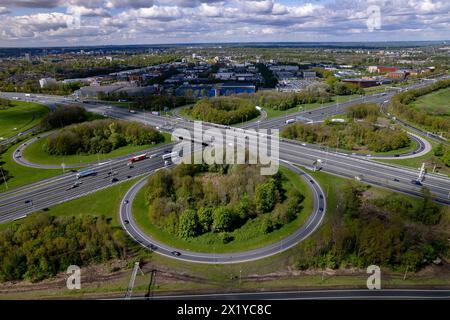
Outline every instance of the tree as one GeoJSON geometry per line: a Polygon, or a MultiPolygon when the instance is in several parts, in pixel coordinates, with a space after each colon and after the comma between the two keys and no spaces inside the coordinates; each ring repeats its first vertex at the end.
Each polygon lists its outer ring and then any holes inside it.
{"type": "Polygon", "coordinates": [[[277,198],[277,190],[276,185],[274,179],[270,179],[265,183],[261,184],[256,187],[255,194],[255,204],[258,211],[265,213],[272,211],[275,205],[277,198]]]}
{"type": "Polygon", "coordinates": [[[186,209],[180,216],[179,220],[178,233],[180,237],[186,239],[198,235],[199,229],[199,219],[195,210],[190,209],[186,209]]]}
{"type": "Polygon", "coordinates": [[[224,206],[221,206],[214,209],[212,217],[213,217],[213,228],[215,232],[219,232],[228,231],[232,229],[232,228],[234,217],[233,211],[224,206]]]}

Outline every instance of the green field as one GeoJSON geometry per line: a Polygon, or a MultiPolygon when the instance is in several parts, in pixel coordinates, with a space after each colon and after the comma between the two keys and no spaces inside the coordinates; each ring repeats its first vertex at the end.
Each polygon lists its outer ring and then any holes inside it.
{"type": "Polygon", "coordinates": [[[450,88],[445,88],[447,89],[442,89],[428,94],[420,97],[414,102],[411,105],[417,109],[424,110],[429,114],[437,116],[450,116],[450,88]]]}
{"type": "Polygon", "coordinates": [[[145,202],[144,193],[144,188],[139,192],[133,204],[133,214],[138,225],[146,232],[152,235],[155,239],[180,249],[201,252],[219,253],[224,252],[235,252],[251,250],[281,240],[293,232],[301,226],[312,212],[313,204],[312,192],[304,181],[297,175],[281,166],[280,170],[287,178],[285,188],[296,188],[306,197],[302,204],[303,209],[297,219],[279,229],[267,234],[261,234],[259,227],[259,218],[250,220],[242,227],[229,234],[235,238],[230,243],[224,244],[219,234],[213,233],[207,233],[198,237],[187,240],[177,238],[153,225],[148,216],[148,207],[145,202]]]}
{"type": "MultiPolygon", "coordinates": [[[[44,150],[44,146],[47,140],[47,136],[31,144],[23,150],[23,156],[29,161],[33,163],[47,165],[61,165],[61,163],[65,163],[66,165],[83,164],[93,163],[94,162],[117,157],[130,154],[139,153],[140,151],[155,147],[164,144],[137,146],[125,146],[106,154],[82,155],[74,155],[66,156],[50,155],[44,150]]],[[[165,139],[165,143],[171,142],[171,137],[168,133],[163,133],[165,139]]]]}
{"type": "MultiPolygon", "coordinates": [[[[16,148],[23,143],[23,141],[12,146],[4,153],[0,155],[0,165],[4,170],[8,171],[10,176],[12,176],[7,182],[9,189],[11,189],[38,181],[58,175],[63,173],[62,170],[45,170],[27,167],[25,167],[17,163],[13,160],[12,155],[16,148]]],[[[7,191],[7,186],[4,184],[0,184],[0,192],[7,191]]]]}
{"type": "Polygon", "coordinates": [[[41,120],[50,110],[46,107],[42,105],[34,103],[25,102],[17,101],[11,101],[13,106],[5,109],[0,109],[0,138],[8,138],[17,134],[21,132],[25,131],[38,124],[41,120]]]}

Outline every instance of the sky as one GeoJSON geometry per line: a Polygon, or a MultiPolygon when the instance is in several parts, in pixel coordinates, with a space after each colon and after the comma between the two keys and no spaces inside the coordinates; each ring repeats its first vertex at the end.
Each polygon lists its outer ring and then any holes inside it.
{"type": "Polygon", "coordinates": [[[269,0],[64,0],[0,0],[0,47],[56,46],[192,43],[253,42],[389,41],[450,40],[450,0],[269,0]]]}

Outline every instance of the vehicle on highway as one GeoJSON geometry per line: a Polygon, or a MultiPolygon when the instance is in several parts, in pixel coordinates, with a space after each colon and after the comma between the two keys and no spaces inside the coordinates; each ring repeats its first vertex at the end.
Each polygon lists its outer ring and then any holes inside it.
{"type": "Polygon", "coordinates": [[[129,110],[130,113],[135,114],[136,114],[136,111],[134,110],[129,110]]]}
{"type": "Polygon", "coordinates": [[[128,164],[126,165],[130,165],[136,162],[137,162],[147,159],[147,154],[140,154],[142,155],[135,156],[129,159],[128,164]]]}
{"type": "Polygon", "coordinates": [[[422,186],[422,182],[419,180],[412,180],[411,183],[415,185],[422,186]]]}
{"type": "Polygon", "coordinates": [[[291,124],[296,122],[296,120],[294,119],[289,119],[284,122],[287,124],[291,124]]]}
{"type": "Polygon", "coordinates": [[[129,200],[124,200],[124,204],[128,204],[129,202],[129,200]]]}
{"type": "Polygon", "coordinates": [[[175,256],[179,256],[182,254],[180,252],[176,251],[172,251],[171,254],[175,256]]]}
{"type": "Polygon", "coordinates": [[[88,169],[90,170],[85,170],[80,172],[76,174],[77,179],[80,179],[88,176],[95,175],[98,173],[93,169],[88,169]]]}
{"type": "Polygon", "coordinates": [[[111,179],[111,183],[115,183],[115,182],[119,181],[119,179],[115,177],[111,179]]]}
{"type": "Polygon", "coordinates": [[[174,157],[178,157],[179,155],[179,153],[177,152],[170,152],[172,153],[167,153],[163,155],[162,154],[162,159],[165,160],[169,160],[173,158],[174,157]]]}
{"type": "Polygon", "coordinates": [[[129,224],[129,220],[124,220],[124,222],[125,224],[129,224]]]}

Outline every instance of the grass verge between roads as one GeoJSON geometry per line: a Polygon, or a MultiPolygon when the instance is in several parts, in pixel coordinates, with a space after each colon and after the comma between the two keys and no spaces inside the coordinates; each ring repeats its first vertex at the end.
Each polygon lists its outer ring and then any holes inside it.
{"type": "MultiPolygon", "coordinates": [[[[81,216],[85,215],[96,216],[104,216],[111,219],[111,224],[114,228],[120,226],[118,219],[118,209],[123,196],[132,185],[137,182],[139,178],[135,178],[130,180],[90,194],[83,197],[66,202],[49,208],[48,214],[54,216],[81,216]]],[[[9,226],[15,224],[20,224],[20,219],[19,221],[0,224],[0,230],[4,230],[9,226]]],[[[40,212],[34,213],[39,214],[40,212]]]]}
{"type": "Polygon", "coordinates": [[[200,236],[186,240],[175,237],[157,227],[151,223],[148,213],[148,207],[145,202],[144,193],[144,189],[140,190],[133,204],[133,214],[136,221],[142,230],[158,240],[179,249],[200,252],[218,253],[231,252],[240,252],[258,248],[281,240],[291,234],[296,230],[303,225],[307,218],[312,212],[314,201],[312,191],[304,181],[296,174],[280,166],[280,170],[287,179],[284,183],[286,188],[296,188],[306,197],[302,203],[303,208],[297,219],[270,233],[264,234],[260,232],[260,224],[262,216],[248,221],[244,226],[230,233],[235,239],[224,245],[219,234],[210,232],[200,236]]]}
{"type": "Polygon", "coordinates": [[[58,156],[60,155],[50,155],[44,150],[44,146],[49,137],[45,137],[36,141],[25,148],[22,156],[32,163],[46,165],[60,165],[64,162],[66,165],[81,164],[86,164],[104,160],[131,154],[137,154],[141,151],[162,145],[171,141],[171,136],[166,133],[161,133],[164,135],[165,141],[162,143],[154,145],[134,146],[125,146],[106,154],[80,155],[58,156]]]}
{"type": "MultiPolygon", "coordinates": [[[[0,165],[4,170],[8,171],[10,178],[7,182],[9,189],[11,189],[35,182],[55,176],[63,173],[62,170],[57,169],[45,170],[27,167],[25,167],[15,162],[12,157],[13,153],[23,142],[23,141],[11,146],[6,152],[0,155],[0,165]]],[[[7,190],[6,184],[0,184],[0,192],[8,191],[7,190]]]]}
{"type": "MultiPolygon", "coordinates": [[[[376,161],[378,161],[390,164],[403,166],[418,170],[422,166],[422,162],[426,164],[426,168],[428,173],[432,173],[435,166],[436,165],[435,173],[446,175],[450,177],[450,167],[445,166],[442,162],[438,157],[434,156],[433,151],[431,151],[426,154],[418,157],[403,159],[382,159],[376,161]]],[[[432,148],[436,147],[438,144],[428,139],[425,139],[431,144],[432,148]]]]}
{"type": "Polygon", "coordinates": [[[12,106],[5,109],[0,110],[0,138],[8,138],[17,134],[21,132],[25,131],[38,124],[50,111],[48,108],[42,105],[34,103],[17,101],[11,101],[12,106]]]}

